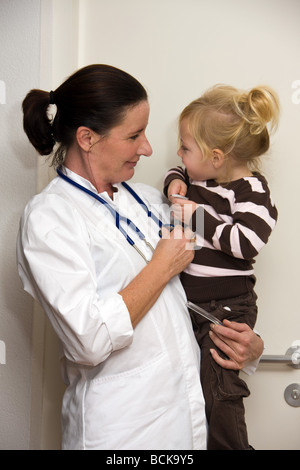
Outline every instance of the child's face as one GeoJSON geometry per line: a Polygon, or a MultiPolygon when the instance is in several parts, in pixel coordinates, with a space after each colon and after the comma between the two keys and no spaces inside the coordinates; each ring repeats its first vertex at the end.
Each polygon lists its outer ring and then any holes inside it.
{"type": "Polygon", "coordinates": [[[177,153],[180,158],[185,166],[190,177],[195,180],[202,181],[200,180],[214,179],[217,175],[214,167],[210,158],[206,158],[203,154],[190,132],[188,128],[188,123],[186,119],[183,119],[180,125],[180,138],[181,144],[180,148],[177,153]]]}

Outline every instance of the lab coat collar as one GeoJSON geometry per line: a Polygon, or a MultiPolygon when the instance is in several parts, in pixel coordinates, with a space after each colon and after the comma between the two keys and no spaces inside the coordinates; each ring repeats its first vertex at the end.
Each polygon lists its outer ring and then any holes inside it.
{"type": "MultiPolygon", "coordinates": [[[[109,198],[110,202],[112,200],[111,199],[106,191],[99,193],[98,192],[95,186],[88,180],[74,172],[68,168],[62,165],[61,169],[64,174],[77,183],[90,190],[91,191],[95,192],[95,193],[109,198]]],[[[115,195],[118,193],[120,184],[121,183],[112,185],[118,190],[114,193],[115,195]]]]}

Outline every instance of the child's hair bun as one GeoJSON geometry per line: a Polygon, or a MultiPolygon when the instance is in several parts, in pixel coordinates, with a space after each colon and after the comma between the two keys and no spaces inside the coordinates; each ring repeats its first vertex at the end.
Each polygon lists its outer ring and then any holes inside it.
{"type": "Polygon", "coordinates": [[[259,135],[266,127],[270,122],[270,130],[276,129],[278,124],[280,109],[278,97],[274,90],[267,86],[259,86],[252,89],[247,93],[240,95],[240,98],[236,101],[237,111],[240,116],[250,125],[250,133],[253,135],[259,135]]]}

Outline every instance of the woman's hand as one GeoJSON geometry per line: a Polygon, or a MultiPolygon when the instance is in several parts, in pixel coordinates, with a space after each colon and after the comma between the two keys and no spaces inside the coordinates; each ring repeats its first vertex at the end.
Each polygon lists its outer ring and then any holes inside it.
{"type": "Polygon", "coordinates": [[[195,241],[194,234],[189,229],[183,230],[180,225],[176,225],[173,231],[171,232],[167,229],[162,228],[162,238],[158,243],[152,258],[152,262],[158,262],[161,270],[166,273],[167,277],[170,279],[184,270],[188,264],[192,263],[194,256],[194,249],[195,241]]]}
{"type": "Polygon", "coordinates": [[[185,269],[185,267],[194,259],[194,249],[195,241],[191,241],[192,235],[189,237],[187,230],[183,231],[181,226],[176,226],[171,233],[166,229],[162,228],[162,234],[163,238],[159,241],[154,252],[151,260],[133,280],[123,289],[118,293],[122,296],[130,315],[133,327],[135,327],[153,305],[165,287],[171,279],[185,269]]]}
{"type": "Polygon", "coordinates": [[[220,357],[216,350],[211,350],[212,358],[221,366],[226,369],[240,370],[253,361],[258,359],[261,355],[264,348],[264,344],[261,338],[255,334],[251,328],[247,325],[242,323],[232,322],[224,320],[224,326],[214,325],[211,326],[210,336],[216,346],[220,349],[227,355],[229,359],[224,359],[220,357]]]}

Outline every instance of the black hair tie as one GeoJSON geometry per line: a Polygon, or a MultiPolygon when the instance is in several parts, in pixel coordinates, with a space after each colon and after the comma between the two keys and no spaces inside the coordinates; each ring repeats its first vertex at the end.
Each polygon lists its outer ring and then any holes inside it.
{"type": "Polygon", "coordinates": [[[54,92],[52,91],[50,91],[49,96],[49,104],[51,105],[55,104],[54,97],[54,92]]]}

